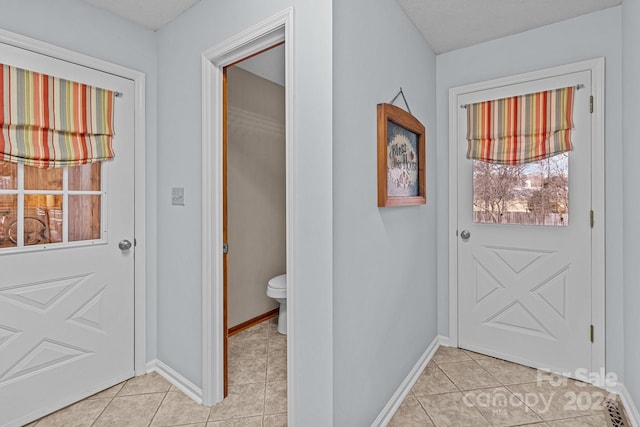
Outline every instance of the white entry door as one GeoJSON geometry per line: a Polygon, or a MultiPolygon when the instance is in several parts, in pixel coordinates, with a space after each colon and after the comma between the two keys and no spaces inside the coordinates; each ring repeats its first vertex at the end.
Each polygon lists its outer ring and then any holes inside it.
{"type": "Polygon", "coordinates": [[[458,207],[457,211],[458,297],[458,338],[460,347],[534,367],[549,369],[575,376],[579,368],[591,373],[592,363],[592,266],[591,261],[592,229],[590,223],[592,184],[592,115],[590,111],[590,97],[592,93],[592,72],[588,70],[461,94],[456,105],[461,105],[577,85],[574,107],[573,152],[522,168],[489,166],[466,158],[466,109],[458,108],[457,129],[458,207]]]}
{"type": "Polygon", "coordinates": [[[126,79],[0,43],[0,62],[6,64],[120,92],[122,96],[116,98],[114,110],[115,119],[114,160],[97,165],[87,165],[75,168],[41,170],[0,162],[0,426],[21,425],[133,376],[134,369],[134,249],[120,250],[119,243],[124,240],[134,242],[134,83],[126,79]]]}

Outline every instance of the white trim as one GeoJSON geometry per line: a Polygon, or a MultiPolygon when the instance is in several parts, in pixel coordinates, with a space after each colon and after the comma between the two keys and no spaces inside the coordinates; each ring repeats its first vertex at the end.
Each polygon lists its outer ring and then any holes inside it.
{"type": "Polygon", "coordinates": [[[605,269],[606,262],[605,255],[605,144],[605,90],[604,86],[605,78],[605,58],[598,58],[589,62],[592,73],[592,94],[594,98],[594,110],[592,124],[592,181],[591,186],[592,208],[594,212],[594,226],[592,230],[591,278],[592,282],[592,320],[594,327],[594,343],[601,344],[592,346],[592,372],[599,372],[605,369],[605,359],[606,347],[605,332],[606,328],[605,321],[606,282],[605,269]]]}
{"type": "Polygon", "coordinates": [[[203,404],[202,397],[202,390],[180,374],[158,359],[154,359],[146,364],[146,373],[156,372],[177,388],[199,404],[203,404]]]}
{"type": "Polygon", "coordinates": [[[618,394],[626,412],[626,414],[632,426],[633,427],[640,427],[640,413],[631,396],[628,390],[624,384],[620,383],[611,391],[618,394]]]}
{"type": "Polygon", "coordinates": [[[438,337],[438,341],[441,347],[451,347],[451,342],[450,338],[445,336],[439,335],[438,337]]]}
{"type": "Polygon", "coordinates": [[[449,321],[449,336],[450,346],[458,347],[458,315],[457,304],[458,300],[457,283],[458,283],[457,252],[458,243],[457,238],[457,224],[458,200],[457,195],[458,187],[457,150],[455,149],[457,142],[451,143],[457,140],[458,114],[458,109],[457,98],[462,92],[462,88],[449,88],[449,95],[449,321]]]}
{"type": "Polygon", "coordinates": [[[145,73],[79,53],[41,41],[0,29],[0,42],[37,53],[132,80],[134,84],[134,109],[135,179],[135,215],[134,226],[137,243],[134,260],[135,277],[134,302],[135,317],[134,368],[137,375],[144,373],[145,369],[146,351],[146,279],[145,259],[146,257],[145,240],[146,212],[145,199],[145,162],[146,142],[145,97],[145,73]]]}
{"type": "Polygon", "coordinates": [[[442,339],[448,340],[448,339],[437,335],[420,357],[407,376],[402,382],[378,416],[372,424],[372,427],[385,426],[390,422],[397,411],[406,398],[439,347],[443,346],[442,339]]]}
{"type": "Polygon", "coordinates": [[[458,332],[457,251],[457,220],[458,214],[457,194],[458,186],[457,153],[458,112],[459,106],[458,97],[473,92],[522,83],[588,70],[592,73],[592,94],[595,102],[592,123],[592,207],[596,219],[592,234],[592,311],[592,320],[595,326],[595,341],[593,346],[591,366],[592,372],[599,372],[605,365],[605,247],[605,199],[604,174],[605,168],[604,157],[604,57],[566,65],[457,87],[449,88],[449,302],[449,334],[452,346],[459,346],[458,332]]]}
{"type": "MultiPolygon", "coordinates": [[[[292,175],[294,168],[293,96],[294,90],[293,57],[294,53],[293,8],[289,8],[203,52],[201,57],[202,77],[202,290],[202,399],[204,404],[210,406],[223,400],[223,301],[222,206],[219,202],[222,198],[222,73],[224,67],[250,55],[285,40],[286,136],[287,271],[288,279],[287,299],[292,302],[294,290],[294,230],[295,207],[292,198],[294,193],[292,175]]],[[[295,329],[295,310],[290,310],[288,317],[288,372],[295,372],[293,356],[295,329]]],[[[291,374],[288,378],[288,410],[290,426],[295,406],[295,392],[291,374]]]]}

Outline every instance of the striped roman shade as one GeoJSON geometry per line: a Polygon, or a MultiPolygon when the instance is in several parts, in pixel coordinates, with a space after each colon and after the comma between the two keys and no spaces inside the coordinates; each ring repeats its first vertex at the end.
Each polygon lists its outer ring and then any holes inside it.
{"type": "Polygon", "coordinates": [[[506,165],[517,165],[536,161],[572,150],[571,131],[573,127],[573,114],[574,86],[558,89],[467,105],[467,135],[468,145],[467,158],[506,165]]]}
{"type": "Polygon", "coordinates": [[[10,66],[0,64],[0,160],[44,168],[72,166],[112,159],[114,155],[112,147],[113,125],[114,92],[63,79],[10,66]]]}

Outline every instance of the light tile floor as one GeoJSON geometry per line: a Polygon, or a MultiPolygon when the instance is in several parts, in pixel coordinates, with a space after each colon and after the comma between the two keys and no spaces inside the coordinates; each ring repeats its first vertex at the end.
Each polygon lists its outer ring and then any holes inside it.
{"type": "Polygon", "coordinates": [[[455,348],[440,347],[391,421],[388,427],[464,427],[497,426],[576,427],[607,427],[603,402],[605,398],[615,399],[615,395],[610,395],[605,391],[587,384],[490,357],[455,348]]]}
{"type": "MultiPolygon", "coordinates": [[[[615,398],[602,390],[589,385],[461,349],[441,347],[421,375],[388,427],[479,427],[483,426],[562,427],[607,427],[603,405],[604,398],[615,398]]],[[[198,405],[156,373],[152,373],[126,381],[33,423],[28,427],[141,426],[228,427],[254,427],[287,426],[286,337],[277,333],[277,319],[272,319],[231,337],[229,341],[229,395],[225,401],[211,408],[198,405]]]]}
{"type": "Polygon", "coordinates": [[[211,408],[197,404],[155,372],[131,379],[90,397],[30,424],[29,427],[122,427],[167,427],[172,426],[201,427],[279,427],[287,425],[287,407],[286,336],[277,333],[277,318],[261,323],[229,338],[229,395],[223,402],[211,408]]]}

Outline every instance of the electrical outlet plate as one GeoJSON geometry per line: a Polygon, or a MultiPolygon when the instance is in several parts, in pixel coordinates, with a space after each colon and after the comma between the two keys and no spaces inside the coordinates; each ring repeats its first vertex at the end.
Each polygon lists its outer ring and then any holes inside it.
{"type": "Polygon", "coordinates": [[[172,190],[171,197],[171,201],[172,205],[175,205],[184,206],[184,188],[182,187],[173,187],[172,190]]]}

